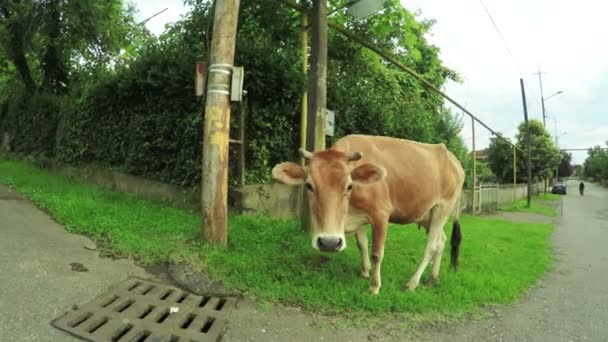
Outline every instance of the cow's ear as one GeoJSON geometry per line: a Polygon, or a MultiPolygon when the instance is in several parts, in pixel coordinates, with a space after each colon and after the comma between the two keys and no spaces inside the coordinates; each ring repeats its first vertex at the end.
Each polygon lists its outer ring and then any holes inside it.
{"type": "Polygon", "coordinates": [[[361,165],[357,167],[351,171],[351,176],[354,183],[362,185],[374,183],[379,181],[383,179],[386,175],[386,169],[378,165],[366,163],[361,165]]]}
{"type": "Polygon", "coordinates": [[[285,184],[292,185],[296,185],[303,184],[306,179],[306,172],[304,168],[297,164],[292,162],[285,162],[275,166],[272,171],[273,178],[278,181],[285,184]]]}

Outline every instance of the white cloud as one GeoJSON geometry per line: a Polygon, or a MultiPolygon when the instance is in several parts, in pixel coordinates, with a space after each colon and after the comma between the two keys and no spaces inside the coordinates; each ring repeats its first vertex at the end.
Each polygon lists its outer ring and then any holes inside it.
{"type": "MultiPolygon", "coordinates": [[[[535,73],[539,64],[546,73],[543,77],[544,98],[562,89],[563,93],[546,101],[547,127],[553,135],[555,130],[553,116],[557,117],[558,133],[567,132],[559,141],[561,147],[584,148],[603,143],[608,139],[608,100],[603,95],[608,89],[608,46],[602,43],[606,31],[604,14],[608,8],[608,3],[590,0],[577,1],[521,0],[504,1],[483,0],[506,40],[513,57],[509,55],[504,44],[478,0],[453,1],[431,0],[402,0],[402,4],[411,11],[422,10],[422,18],[430,18],[438,20],[428,40],[441,49],[441,58],[445,64],[459,72],[465,79],[464,84],[447,83],[445,90],[492,127],[506,134],[513,134],[517,125],[523,118],[519,84],[519,77],[525,80],[529,117],[542,120],[538,79],[535,73]]],[[[488,146],[488,136],[480,134],[476,140],[478,146],[488,146]]],[[[575,162],[582,163],[586,156],[586,152],[573,152],[575,162]]],[[[466,123],[462,135],[470,138],[470,122],[466,123]]]]}

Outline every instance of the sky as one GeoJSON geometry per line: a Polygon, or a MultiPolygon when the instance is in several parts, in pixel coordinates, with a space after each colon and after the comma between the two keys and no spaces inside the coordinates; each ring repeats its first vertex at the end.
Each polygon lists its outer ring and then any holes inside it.
{"type": "Polygon", "coordinates": [[[128,0],[135,5],[137,12],[134,18],[138,21],[142,21],[150,17],[166,8],[167,10],[146,22],[146,26],[149,31],[156,35],[161,34],[164,30],[166,24],[180,20],[183,15],[187,14],[188,10],[187,6],[183,4],[183,0],[128,0]]]}
{"type": "MultiPolygon", "coordinates": [[[[445,65],[459,72],[464,79],[462,85],[451,82],[445,86],[445,91],[494,129],[514,138],[517,124],[523,120],[523,112],[519,79],[524,78],[529,117],[542,120],[541,98],[538,76],[534,74],[541,68],[544,99],[559,91],[564,92],[545,101],[548,129],[554,138],[556,129],[560,148],[585,148],[604,144],[608,139],[608,97],[603,96],[608,90],[608,45],[604,44],[606,30],[604,13],[608,10],[608,4],[600,1],[580,0],[575,2],[558,0],[512,0],[508,1],[482,0],[445,1],[440,0],[401,0],[403,6],[411,11],[421,10],[421,18],[436,19],[436,23],[428,40],[441,49],[440,57],[445,65]],[[486,13],[483,4],[488,9],[506,43],[502,39],[486,13]]],[[[490,134],[482,129],[476,129],[476,143],[478,148],[487,146],[490,134]]],[[[470,149],[471,145],[471,124],[469,119],[465,119],[466,124],[462,134],[470,149]]],[[[588,152],[573,152],[574,163],[583,163],[588,152]]]]}
{"type": "MultiPolygon", "coordinates": [[[[419,19],[435,19],[436,23],[427,39],[441,49],[440,57],[446,66],[458,72],[464,80],[461,84],[448,81],[443,90],[455,99],[495,130],[513,139],[518,125],[523,119],[523,113],[519,79],[524,78],[529,117],[542,120],[541,100],[538,75],[533,74],[542,69],[543,94],[545,99],[559,91],[564,92],[545,101],[547,127],[553,138],[557,129],[559,148],[586,148],[604,144],[608,139],[608,96],[603,96],[608,90],[608,45],[601,42],[608,31],[605,25],[605,14],[608,10],[608,3],[595,0],[579,0],[575,2],[560,0],[512,0],[508,1],[490,0],[468,0],[456,1],[434,0],[401,0],[403,6],[413,12],[420,11],[419,19]],[[489,11],[504,39],[498,34],[483,6],[489,11]]],[[[179,19],[187,10],[181,0],[133,0],[139,11],[137,19],[142,20],[165,8],[169,9],[145,24],[153,34],[161,34],[165,24],[179,19]]],[[[491,134],[477,124],[476,129],[476,149],[487,148],[491,134]]],[[[471,120],[465,117],[462,136],[471,150],[471,120]]],[[[575,164],[584,162],[587,151],[572,152],[575,164]]]]}

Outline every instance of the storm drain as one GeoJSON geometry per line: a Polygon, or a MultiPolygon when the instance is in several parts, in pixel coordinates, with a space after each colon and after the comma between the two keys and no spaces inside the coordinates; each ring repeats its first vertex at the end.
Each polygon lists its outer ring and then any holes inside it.
{"type": "Polygon", "coordinates": [[[112,287],[106,292],[76,310],[70,311],[52,322],[53,326],[89,341],[136,342],[144,341],[163,342],[219,341],[224,333],[227,316],[236,303],[236,298],[230,297],[224,298],[208,296],[200,296],[172,287],[151,282],[136,278],[131,278],[112,287]]]}

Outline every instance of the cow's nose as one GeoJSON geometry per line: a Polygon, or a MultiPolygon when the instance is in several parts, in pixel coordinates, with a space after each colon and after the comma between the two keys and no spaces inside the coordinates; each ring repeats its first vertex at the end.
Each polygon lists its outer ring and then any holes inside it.
{"type": "Polygon", "coordinates": [[[317,243],[319,248],[319,250],[326,252],[331,251],[337,251],[341,248],[343,243],[343,239],[340,237],[318,237],[317,243]]]}

